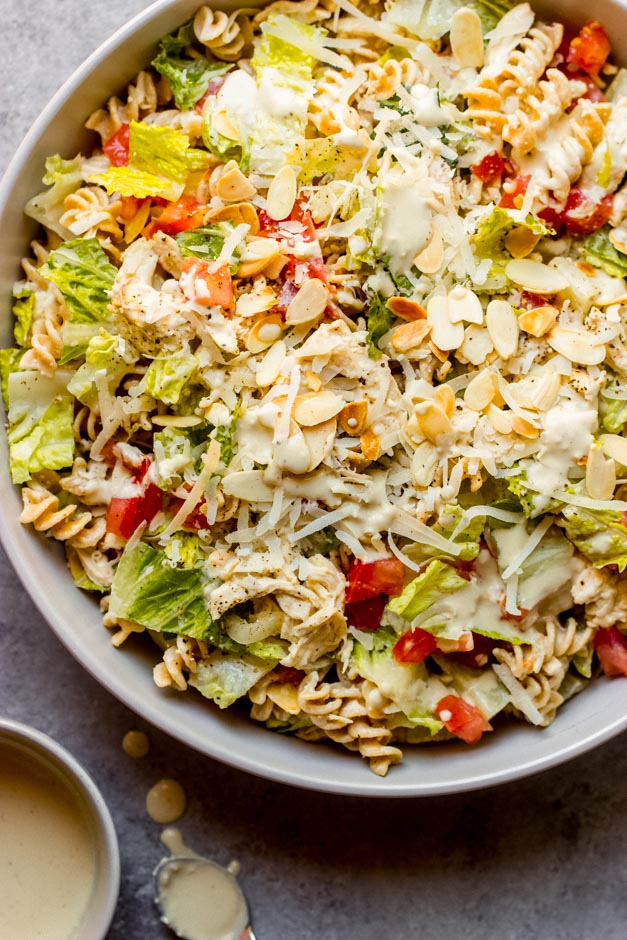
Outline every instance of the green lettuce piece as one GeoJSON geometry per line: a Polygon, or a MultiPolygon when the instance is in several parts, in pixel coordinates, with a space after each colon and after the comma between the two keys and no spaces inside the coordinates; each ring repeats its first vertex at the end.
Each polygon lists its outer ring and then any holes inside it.
{"type": "Polygon", "coordinates": [[[5,349],[0,349],[0,374],[2,398],[5,410],[7,413],[9,408],[8,387],[9,376],[13,373],[19,371],[19,364],[24,353],[24,349],[10,348],[5,349]]]}
{"type": "Polygon", "coordinates": [[[18,291],[14,292],[14,301],[12,311],[15,318],[14,333],[15,342],[20,346],[26,346],[31,329],[35,308],[35,296],[33,291],[23,289],[18,291]]]}
{"type": "Polygon", "coordinates": [[[13,483],[25,483],[33,474],[45,469],[58,470],[71,466],[74,453],[74,437],[73,432],[74,404],[73,399],[66,389],[67,375],[57,372],[55,376],[49,378],[34,370],[10,372],[7,380],[8,416],[9,425],[7,435],[10,454],[10,467],[13,483]]]}
{"type": "Polygon", "coordinates": [[[610,227],[606,226],[586,237],[582,245],[582,253],[585,259],[594,266],[602,269],[612,277],[627,278],[627,255],[620,252],[613,246],[609,238],[610,227]]]}
{"type": "Polygon", "coordinates": [[[341,543],[337,537],[332,526],[328,526],[305,539],[301,540],[301,549],[304,555],[308,557],[318,554],[328,558],[332,551],[339,547],[341,543]]]}
{"type": "MultiPolygon", "coordinates": [[[[184,231],[176,235],[176,240],[181,250],[181,254],[185,257],[193,256],[209,261],[217,260],[222,250],[225,239],[233,232],[233,225],[227,221],[210,226],[205,226],[184,231]]],[[[239,265],[240,246],[237,246],[233,252],[230,270],[232,275],[236,273],[239,265]]]]}
{"type": "Polygon", "coordinates": [[[265,661],[270,660],[275,664],[288,654],[289,644],[286,640],[272,637],[262,641],[258,641],[248,644],[244,648],[247,653],[265,661]]]}
{"type": "Polygon", "coordinates": [[[207,557],[207,546],[195,532],[178,531],[168,538],[163,550],[168,560],[174,565],[179,565],[184,568],[200,568],[205,564],[207,557]]]}
{"type": "Polygon", "coordinates": [[[627,423],[627,400],[620,400],[607,397],[601,392],[599,403],[599,411],[601,426],[606,432],[620,434],[623,432],[627,423]]]}
{"type": "Polygon", "coordinates": [[[83,324],[107,324],[110,318],[110,294],[117,271],[109,261],[97,238],[78,238],[65,242],[50,254],[46,262],[40,269],[41,275],[55,284],[63,296],[73,322],[83,324]]]}
{"type": "MultiPolygon", "coordinates": [[[[594,645],[590,642],[572,658],[572,664],[578,673],[583,677],[588,679],[592,677],[592,667],[594,655],[594,645]]],[[[577,627],[584,630],[585,624],[577,627]]]]}
{"type": "Polygon", "coordinates": [[[232,413],[230,423],[216,428],[215,439],[221,444],[221,452],[220,459],[222,464],[228,466],[233,458],[234,452],[236,431],[241,410],[241,402],[238,401],[232,413]]]}
{"type": "Polygon", "coordinates": [[[188,678],[189,685],[195,688],[205,697],[213,701],[222,709],[227,708],[244,695],[267,673],[274,667],[275,663],[249,655],[243,656],[216,651],[198,664],[198,670],[188,678]]]}
{"type": "Polygon", "coordinates": [[[112,167],[104,173],[90,177],[89,182],[103,186],[109,195],[116,193],[124,197],[134,197],[141,199],[152,197],[162,198],[171,201],[177,201],[182,195],[184,188],[184,183],[178,183],[164,179],[154,174],[138,170],[129,166],[112,167]]]}
{"type": "Polygon", "coordinates": [[[362,165],[364,158],[364,150],[344,144],[338,144],[332,137],[326,138],[302,139],[287,156],[287,162],[299,168],[299,183],[306,185],[327,174],[331,174],[335,180],[352,180],[362,165]]]}
{"type": "Polygon", "coordinates": [[[378,346],[379,340],[389,331],[394,320],[394,315],[389,309],[383,297],[379,293],[374,293],[370,299],[367,314],[368,354],[371,359],[379,359],[382,353],[378,346]]]}
{"type": "Polygon", "coordinates": [[[518,473],[507,476],[507,482],[509,491],[516,497],[525,515],[529,518],[534,518],[542,512],[552,512],[557,511],[563,506],[560,501],[553,499],[549,500],[548,506],[545,505],[543,497],[528,488],[526,484],[526,469],[521,469],[518,473]],[[540,500],[541,508],[537,505],[540,500]]]}
{"type": "Polygon", "coordinates": [[[455,662],[449,657],[435,654],[434,658],[444,675],[448,677],[450,683],[448,687],[452,693],[475,705],[488,721],[501,711],[509,703],[511,696],[507,689],[501,684],[492,668],[484,669],[476,669],[464,666],[455,662]]]}
{"type": "Polygon", "coordinates": [[[437,602],[442,595],[454,592],[468,586],[468,581],[461,577],[452,566],[438,560],[434,560],[428,566],[424,572],[410,582],[397,597],[390,598],[387,609],[409,621],[413,621],[417,616],[425,611],[437,602]]]}
{"type": "MultiPolygon", "coordinates": [[[[467,526],[458,533],[453,540],[455,544],[463,546],[457,555],[448,554],[443,551],[424,544],[414,543],[403,547],[404,553],[414,561],[418,563],[429,558],[448,558],[452,560],[470,561],[477,557],[480,550],[480,542],[486,523],[486,517],[478,516],[470,520],[467,526]]],[[[446,507],[441,513],[437,522],[432,527],[433,531],[450,540],[463,514],[463,508],[457,504],[446,507]]]]}
{"type": "Polygon", "coordinates": [[[185,55],[186,48],[193,45],[194,39],[193,23],[189,21],[176,32],[165,37],[160,41],[157,55],[151,63],[154,68],[168,79],[177,108],[182,111],[190,110],[205,94],[211,80],[224,74],[233,67],[231,63],[211,62],[203,57],[191,58],[185,55]]]}
{"type": "Polygon", "coordinates": [[[190,636],[202,640],[207,640],[211,631],[212,621],[204,600],[204,591],[206,580],[202,571],[197,568],[174,567],[164,552],[139,542],[124,551],[117,567],[112,585],[110,610],[113,616],[135,621],[154,631],[190,636]]]}
{"type": "Polygon", "coordinates": [[[453,16],[461,7],[469,7],[477,13],[481,21],[484,35],[495,27],[500,20],[514,5],[514,0],[392,0],[388,8],[387,19],[423,40],[437,40],[449,32],[453,16]]]}
{"type": "Polygon", "coordinates": [[[556,523],[563,528],[567,537],[584,557],[597,569],[610,565],[616,565],[621,574],[627,566],[627,527],[621,512],[611,510],[597,511],[564,504],[560,514],[556,518],[556,523]]]}
{"type": "Polygon", "coordinates": [[[98,394],[95,382],[97,373],[102,372],[106,374],[109,391],[113,393],[124,375],[137,360],[138,355],[122,337],[111,335],[101,328],[98,334],[90,339],[85,351],[85,361],[74,374],[68,384],[68,391],[84,404],[92,407],[97,400],[98,394]]]}
{"type": "Polygon", "coordinates": [[[198,369],[198,358],[188,353],[176,353],[164,358],[153,359],[146,373],[145,378],[147,391],[156,399],[168,404],[178,404],[184,387],[198,369]]]}
{"type": "Polygon", "coordinates": [[[88,576],[83,566],[80,562],[74,550],[67,551],[67,561],[69,570],[75,585],[80,589],[93,592],[104,593],[105,589],[100,585],[92,581],[88,576]]]}
{"type": "Polygon", "coordinates": [[[167,428],[154,434],[153,446],[158,477],[158,486],[167,491],[174,489],[182,482],[183,472],[194,469],[195,459],[189,434],[182,429],[172,428],[167,428]]]}
{"type": "MultiPolygon", "coordinates": [[[[556,592],[572,579],[571,561],[574,552],[572,544],[559,531],[553,530],[543,537],[541,541],[521,565],[518,583],[517,602],[518,607],[527,610],[535,608],[544,600],[556,592]]],[[[518,526],[492,530],[491,535],[497,549],[497,561],[501,571],[508,565],[500,559],[511,557],[521,543],[519,536],[520,530],[518,526]],[[514,552],[506,551],[513,544],[514,552]]],[[[524,537],[528,534],[525,526],[524,537]]]]}
{"type": "Polygon", "coordinates": [[[520,221],[513,216],[510,211],[496,207],[486,218],[482,219],[470,240],[476,257],[480,259],[489,259],[493,261],[490,276],[503,275],[506,264],[512,260],[512,256],[504,245],[504,238],[515,228],[524,227],[541,236],[546,235],[552,232],[542,221],[529,213],[524,220],[520,221]]]}
{"type": "Polygon", "coordinates": [[[82,183],[81,160],[80,155],[72,160],[64,160],[58,154],[48,158],[45,163],[46,173],[43,179],[43,183],[51,188],[33,197],[27,204],[24,210],[27,215],[65,239],[72,234],[61,224],[60,220],[65,211],[65,201],[66,197],[77,190],[82,183]]]}
{"type": "Polygon", "coordinates": [[[221,109],[221,103],[217,96],[210,96],[203,106],[203,142],[206,148],[225,162],[232,159],[237,161],[244,172],[248,171],[248,149],[249,145],[247,129],[245,127],[241,142],[237,142],[225,136],[218,131],[214,122],[215,117],[221,109]]]}

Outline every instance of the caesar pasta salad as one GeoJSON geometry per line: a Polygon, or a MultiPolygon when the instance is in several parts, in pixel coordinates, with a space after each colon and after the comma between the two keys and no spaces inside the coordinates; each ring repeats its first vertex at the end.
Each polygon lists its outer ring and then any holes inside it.
{"type": "Polygon", "coordinates": [[[12,479],[22,490],[22,522],[64,545],[73,582],[98,600],[115,646],[146,632],[161,650],[153,677],[159,687],[197,691],[220,708],[242,708],[270,729],[312,741],[332,741],[360,754],[379,776],[401,760],[401,746],[453,738],[475,745],[502,715],[548,726],[562,704],[598,675],[627,675],[627,284],[627,72],[611,63],[608,35],[597,21],[576,32],[505,0],[279,0],[261,9],[218,12],[207,6],[158,44],[152,60],[127,89],[89,117],[93,151],[48,157],[42,190],[25,208],[41,227],[14,291],[14,347],[0,352],[12,479]]]}

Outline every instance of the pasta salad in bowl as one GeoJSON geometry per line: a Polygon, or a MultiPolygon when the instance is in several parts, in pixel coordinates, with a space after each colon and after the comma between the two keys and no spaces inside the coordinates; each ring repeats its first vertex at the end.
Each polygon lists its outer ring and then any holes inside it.
{"type": "Polygon", "coordinates": [[[361,756],[378,777],[411,754],[399,792],[441,792],[526,772],[511,757],[517,739],[536,752],[525,768],[543,767],[621,729],[627,684],[606,677],[627,676],[627,333],[627,72],[614,63],[608,32],[597,20],[575,28],[508,0],[279,1],[259,8],[200,9],[159,3],[150,24],[167,24],[129,85],[85,116],[89,135],[76,152],[48,152],[43,183],[24,209],[37,228],[13,291],[14,339],[0,354],[11,482],[21,487],[20,523],[61,544],[92,634],[81,634],[81,659],[120,696],[193,745],[259,773],[329,789],[377,792],[370,782],[358,787],[335,752],[294,742],[329,742],[361,756]],[[605,702],[604,724],[560,744],[558,728],[564,714],[583,715],[594,694],[605,702]],[[146,675],[150,649],[158,651],[148,708],[122,678],[125,669],[146,675]],[[326,768],[295,775],[269,765],[313,754],[326,768]],[[239,753],[252,738],[267,762],[239,753]],[[453,740],[464,744],[427,749],[412,746],[453,740]],[[96,661],[105,639],[108,649],[105,670],[96,661]],[[94,625],[97,604],[108,632],[94,625]]]}

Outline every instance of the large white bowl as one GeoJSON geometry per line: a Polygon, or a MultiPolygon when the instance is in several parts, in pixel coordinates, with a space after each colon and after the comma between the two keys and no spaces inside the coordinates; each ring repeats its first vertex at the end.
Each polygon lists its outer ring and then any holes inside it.
{"type": "MultiPolygon", "coordinates": [[[[21,501],[9,478],[5,437],[0,440],[0,533],[7,553],[28,592],[67,648],[98,681],[136,712],[180,740],[206,754],[240,768],[277,781],[320,790],[368,796],[412,796],[442,794],[474,789],[512,780],[554,766],[602,743],[627,728],[627,681],[600,679],[562,709],[551,727],[541,730],[515,723],[488,736],[484,744],[469,748],[455,744],[406,749],[404,761],[382,780],[374,776],[357,756],[329,746],[312,745],[267,731],[262,726],[230,712],[221,712],[195,693],[180,695],[158,689],[152,682],[152,667],[157,656],[149,641],[114,649],[95,604],[87,595],[74,588],[59,547],[18,524],[21,501]]],[[[0,187],[0,228],[5,246],[0,260],[1,346],[11,345],[10,292],[33,229],[22,213],[23,204],[40,189],[45,157],[57,151],[69,158],[82,148],[87,153],[94,143],[82,128],[83,120],[110,95],[118,92],[152,58],[157,40],[191,16],[203,0],[160,0],[130,22],[95,52],[53,98],[22,143],[0,187]]],[[[533,6],[577,25],[593,16],[605,23],[619,56],[627,61],[627,0],[598,0],[592,11],[586,0],[558,0],[533,6]]],[[[214,5],[232,11],[237,5],[228,0],[214,5]]]]}

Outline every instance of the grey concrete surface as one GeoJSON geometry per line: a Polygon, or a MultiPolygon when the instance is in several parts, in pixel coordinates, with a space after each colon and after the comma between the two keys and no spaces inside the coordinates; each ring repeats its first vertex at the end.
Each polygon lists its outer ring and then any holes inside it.
{"type": "MultiPolygon", "coordinates": [[[[571,940],[625,940],[627,936],[627,739],[625,735],[563,767],[521,782],[480,793],[429,800],[368,801],[298,791],[248,776],[201,757],[142,722],[101,688],[66,652],[34,608],[4,556],[0,554],[0,713],[38,726],[69,748],[93,775],[113,812],[122,852],[122,889],[109,940],[156,940],[170,935],[159,923],[152,903],[151,870],[160,857],[159,828],[148,819],[143,805],[147,789],[163,775],[178,777],[189,795],[189,808],[180,826],[190,843],[224,864],[236,857],[242,864],[242,882],[251,903],[258,940],[571,940]],[[151,736],[151,754],[141,761],[131,761],[121,750],[122,735],[132,727],[144,728],[151,736]]],[[[46,100],[87,54],[125,20],[148,5],[142,0],[0,0],[0,171],[46,100]]]]}

